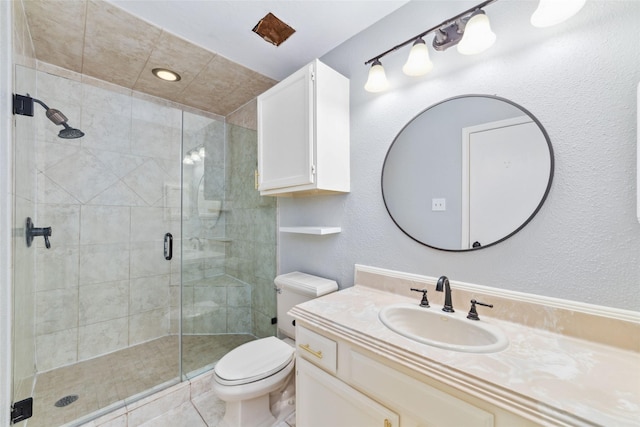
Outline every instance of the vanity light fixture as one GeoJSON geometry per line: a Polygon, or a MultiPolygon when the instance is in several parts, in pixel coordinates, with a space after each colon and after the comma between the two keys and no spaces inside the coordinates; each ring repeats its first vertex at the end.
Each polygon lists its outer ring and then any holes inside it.
{"type": "Polygon", "coordinates": [[[380,61],[382,57],[403,47],[413,42],[413,46],[410,52],[409,57],[403,68],[404,73],[411,76],[419,76],[428,73],[433,67],[426,44],[423,39],[427,34],[436,33],[432,45],[435,50],[442,51],[461,42],[463,46],[459,51],[464,54],[480,53],[492,45],[496,37],[489,27],[489,21],[482,9],[498,0],[485,0],[485,1],[417,35],[366,61],[365,65],[371,64],[371,67],[365,89],[370,92],[379,92],[386,89],[389,84],[380,61]],[[470,36],[464,37],[465,29],[471,21],[470,36]],[[479,36],[481,40],[477,40],[479,36]]]}
{"type": "Polygon", "coordinates": [[[433,67],[432,61],[430,60],[428,48],[424,40],[421,37],[416,39],[411,49],[407,60],[402,69],[405,74],[411,76],[421,76],[427,74],[433,67]]]}
{"type": "Polygon", "coordinates": [[[531,17],[531,24],[536,27],[546,27],[558,24],[567,20],[579,12],[586,2],[586,0],[540,0],[538,7],[531,17]]]}
{"type": "Polygon", "coordinates": [[[151,70],[153,74],[160,79],[163,80],[171,82],[175,82],[181,80],[181,76],[177,73],[173,71],[167,69],[161,68],[155,68],[151,70]]]}
{"type": "Polygon", "coordinates": [[[463,36],[457,46],[458,52],[465,55],[472,55],[482,53],[494,44],[496,37],[495,33],[491,30],[489,20],[484,11],[479,10],[474,13],[466,24],[463,36]]]}
{"type": "MultiPolygon", "coordinates": [[[[423,38],[429,34],[434,33],[432,47],[437,51],[443,51],[453,46],[457,45],[458,52],[464,55],[470,55],[482,53],[494,44],[497,35],[491,30],[488,16],[483,9],[498,0],[486,0],[473,7],[409,39],[366,61],[365,65],[371,65],[367,81],[364,88],[370,92],[380,92],[385,90],[390,86],[380,60],[385,56],[409,44],[413,43],[407,62],[403,66],[403,73],[410,76],[420,76],[426,74],[434,67],[429,57],[428,48],[423,38]]],[[[531,24],[537,27],[551,26],[565,21],[577,13],[584,5],[587,0],[540,0],[538,7],[531,17],[531,24]]]]}
{"type": "Polygon", "coordinates": [[[365,89],[369,92],[380,92],[385,90],[389,87],[389,83],[386,77],[385,71],[382,65],[378,59],[372,62],[372,66],[369,72],[368,79],[365,85],[365,89]]]}

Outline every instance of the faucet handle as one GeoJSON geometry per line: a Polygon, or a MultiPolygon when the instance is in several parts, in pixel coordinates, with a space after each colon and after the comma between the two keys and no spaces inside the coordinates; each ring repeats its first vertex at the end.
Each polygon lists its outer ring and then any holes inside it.
{"type": "Polygon", "coordinates": [[[478,300],[472,299],[471,302],[470,300],[471,304],[470,310],[467,316],[468,319],[475,320],[477,321],[480,320],[476,308],[476,304],[479,305],[491,308],[493,308],[493,305],[477,301],[478,300]]]}
{"type": "Polygon", "coordinates": [[[420,306],[422,307],[429,308],[430,307],[429,302],[427,298],[427,289],[421,289],[411,288],[410,287],[411,291],[422,292],[422,299],[420,303],[420,306]]]}

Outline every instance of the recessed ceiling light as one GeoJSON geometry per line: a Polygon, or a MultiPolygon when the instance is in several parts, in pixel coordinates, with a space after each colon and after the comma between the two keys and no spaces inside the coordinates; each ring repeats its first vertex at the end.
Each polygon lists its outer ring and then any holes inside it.
{"type": "Polygon", "coordinates": [[[155,76],[163,80],[173,82],[181,80],[181,76],[175,72],[167,69],[161,68],[155,68],[151,71],[155,76]]]}

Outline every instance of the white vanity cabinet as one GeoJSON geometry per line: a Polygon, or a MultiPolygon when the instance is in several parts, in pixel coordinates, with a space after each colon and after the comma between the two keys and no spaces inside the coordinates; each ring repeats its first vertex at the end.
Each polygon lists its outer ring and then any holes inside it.
{"type": "Polygon", "coordinates": [[[320,61],[315,60],[262,94],[257,98],[258,134],[258,161],[257,184],[261,195],[284,196],[350,192],[349,129],[349,80],[320,61]]]}
{"type": "Polygon", "coordinates": [[[430,380],[425,375],[412,372],[348,342],[324,333],[319,333],[299,324],[296,329],[297,358],[296,363],[297,425],[308,427],[325,426],[440,427],[462,426],[485,427],[526,427],[539,425],[486,402],[449,388],[444,384],[430,380]]]}
{"type": "Polygon", "coordinates": [[[310,427],[344,426],[355,427],[400,427],[399,416],[387,408],[301,358],[297,358],[296,410],[296,425],[310,427]]]}
{"type": "Polygon", "coordinates": [[[296,332],[296,341],[298,352],[296,359],[296,425],[308,427],[346,426],[353,427],[400,427],[399,416],[389,409],[346,384],[334,376],[337,365],[336,342],[313,332],[305,328],[297,327],[296,332]]]}

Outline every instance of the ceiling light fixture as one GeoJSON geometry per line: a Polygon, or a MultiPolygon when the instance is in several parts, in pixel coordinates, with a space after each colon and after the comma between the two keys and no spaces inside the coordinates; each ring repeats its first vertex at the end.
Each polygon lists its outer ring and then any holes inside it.
{"type": "MultiPolygon", "coordinates": [[[[365,65],[371,65],[367,81],[364,88],[370,92],[381,92],[389,87],[385,71],[381,63],[381,58],[413,42],[409,57],[403,67],[403,72],[410,76],[420,76],[426,74],[434,67],[429,57],[429,49],[423,38],[429,34],[434,33],[432,47],[437,51],[443,51],[453,46],[457,45],[458,52],[464,55],[470,55],[482,53],[495,43],[496,35],[491,29],[488,17],[483,9],[498,0],[486,0],[473,7],[409,39],[366,61],[365,65]]],[[[562,22],[577,13],[584,5],[586,0],[540,0],[539,6],[531,18],[531,24],[539,27],[552,25],[562,22]]]]}
{"type": "Polygon", "coordinates": [[[177,73],[173,71],[167,69],[161,68],[155,68],[151,70],[153,74],[160,79],[167,81],[174,82],[181,80],[181,76],[177,73]]]}

